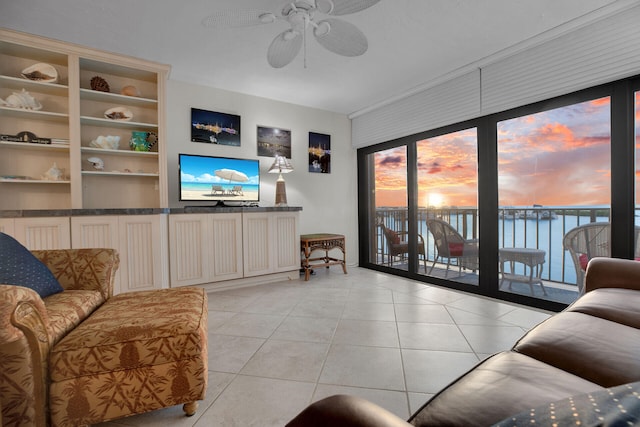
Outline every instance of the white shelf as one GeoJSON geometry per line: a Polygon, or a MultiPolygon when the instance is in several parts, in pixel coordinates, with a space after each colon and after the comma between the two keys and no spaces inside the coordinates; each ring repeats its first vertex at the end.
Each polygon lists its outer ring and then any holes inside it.
{"type": "Polygon", "coordinates": [[[0,28],[0,96],[4,99],[13,92],[27,91],[43,104],[43,109],[38,111],[0,106],[0,134],[14,135],[24,131],[29,131],[41,138],[67,139],[71,144],[42,144],[6,141],[0,141],[0,172],[7,178],[0,178],[0,197],[4,209],[87,209],[117,207],[127,208],[168,207],[168,192],[166,178],[166,155],[163,146],[166,133],[163,119],[165,104],[165,83],[170,67],[166,65],[20,33],[0,28]],[[39,61],[53,65],[60,75],[56,84],[22,78],[20,71],[39,61]],[[129,149],[129,136],[133,131],[154,132],[159,137],[153,152],[137,152],[129,149]],[[90,147],[89,142],[101,135],[112,135],[121,137],[119,150],[90,147]],[[48,170],[53,163],[59,165],[70,178],[66,181],[42,181],[40,172],[48,170]],[[124,106],[134,114],[132,121],[115,120],[104,117],[104,112],[116,106],[124,106]],[[91,78],[99,76],[109,83],[111,93],[91,89],[91,78]],[[87,159],[93,156],[100,157],[106,162],[106,170],[98,171],[88,166],[87,159]],[[141,97],[121,95],[121,89],[131,85],[140,91],[141,97]],[[45,184],[67,184],[52,187],[45,184]],[[32,184],[18,186],[7,184],[32,184]]]}
{"type": "Polygon", "coordinates": [[[9,88],[17,89],[19,90],[23,88],[26,90],[54,95],[65,96],[68,94],[68,86],[55,83],[49,83],[29,80],[27,79],[9,76],[0,75],[0,85],[9,88]]]}
{"type": "Polygon", "coordinates": [[[131,177],[159,177],[158,173],[131,172],[126,172],[104,171],[82,171],[82,175],[95,176],[108,176],[131,177]]]}
{"type": "Polygon", "coordinates": [[[44,144],[32,143],[18,142],[4,141],[0,141],[0,146],[7,146],[13,148],[28,150],[40,150],[63,151],[69,151],[69,145],[53,144],[44,144]]]}
{"type": "Polygon", "coordinates": [[[13,108],[2,106],[0,106],[0,113],[4,115],[11,116],[24,119],[41,120],[45,120],[59,122],[68,122],[69,115],[64,113],[58,113],[40,110],[38,111],[26,109],[18,108],[13,108]]]}
{"type": "Polygon", "coordinates": [[[0,178],[0,182],[4,183],[21,184],[70,184],[70,180],[61,180],[57,181],[49,180],[25,179],[18,179],[0,178]]]}
{"type": "Polygon", "coordinates": [[[125,156],[139,156],[158,157],[158,152],[144,152],[129,150],[124,150],[116,149],[118,150],[110,149],[105,149],[90,147],[82,147],[81,150],[83,153],[104,154],[108,155],[125,156]]]}
{"type": "Polygon", "coordinates": [[[157,129],[159,125],[155,124],[130,121],[115,120],[104,118],[93,117],[87,116],[80,116],[81,124],[86,125],[90,125],[107,127],[120,128],[152,128],[157,129]]]}
{"type": "Polygon", "coordinates": [[[156,107],[158,103],[157,99],[152,99],[140,97],[129,96],[108,92],[104,92],[87,89],[80,89],[80,94],[82,99],[105,102],[129,105],[135,105],[145,107],[156,107]]]}

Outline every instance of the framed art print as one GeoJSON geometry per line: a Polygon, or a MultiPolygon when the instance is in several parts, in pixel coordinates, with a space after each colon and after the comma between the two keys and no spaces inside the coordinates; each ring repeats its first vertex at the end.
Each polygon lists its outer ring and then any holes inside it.
{"type": "Polygon", "coordinates": [[[257,128],[257,156],[274,157],[277,155],[281,155],[291,160],[291,131],[284,129],[259,126],[257,128]]]}
{"type": "Polygon", "coordinates": [[[331,136],[329,135],[313,132],[309,132],[309,164],[308,168],[309,172],[318,173],[331,173],[331,136]]]}
{"type": "Polygon", "coordinates": [[[241,146],[240,131],[240,116],[231,114],[210,111],[193,108],[191,110],[191,142],[198,142],[222,145],[237,146],[241,146]]]}

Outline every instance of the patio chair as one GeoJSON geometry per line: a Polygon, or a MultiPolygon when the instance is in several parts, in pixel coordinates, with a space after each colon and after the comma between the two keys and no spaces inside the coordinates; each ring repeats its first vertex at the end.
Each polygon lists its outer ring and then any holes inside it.
{"type": "Polygon", "coordinates": [[[436,263],[440,259],[446,259],[447,262],[446,267],[445,277],[447,277],[453,260],[458,267],[460,275],[463,268],[475,271],[479,268],[478,251],[478,241],[475,239],[466,239],[453,227],[445,221],[438,219],[428,219],[427,226],[434,238],[434,243],[437,254],[429,271],[430,275],[436,263]]]}
{"type": "Polygon", "coordinates": [[[239,196],[243,195],[243,189],[242,185],[236,185],[228,192],[231,194],[235,195],[239,195],[239,196]]]}
{"type": "MultiPolygon", "coordinates": [[[[387,264],[392,267],[395,257],[400,256],[403,260],[409,252],[408,232],[397,232],[388,228],[384,224],[380,224],[385,238],[387,249],[387,264]]],[[[425,252],[424,239],[422,235],[418,233],[418,254],[423,263],[425,271],[426,273],[426,257],[425,252]]]]}
{"type": "Polygon", "coordinates": [[[211,195],[215,195],[217,194],[224,195],[225,193],[224,188],[220,185],[212,185],[211,191],[211,195]]]}
{"type": "Polygon", "coordinates": [[[594,257],[610,257],[611,252],[609,243],[610,239],[610,226],[609,222],[595,222],[578,226],[567,232],[563,239],[563,245],[565,250],[569,251],[573,262],[576,273],[576,281],[578,288],[580,294],[584,293],[584,278],[587,265],[590,259],[594,257]]]}

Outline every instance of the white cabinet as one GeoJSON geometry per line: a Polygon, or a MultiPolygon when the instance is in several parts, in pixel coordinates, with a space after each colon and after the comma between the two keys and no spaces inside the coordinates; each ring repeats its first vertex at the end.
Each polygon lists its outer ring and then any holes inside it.
{"type": "Polygon", "coordinates": [[[67,249],[71,247],[70,230],[70,226],[69,217],[63,216],[61,217],[41,217],[19,218],[5,218],[0,220],[0,231],[12,236],[30,250],[67,249]]]}
{"type": "Polygon", "coordinates": [[[165,130],[165,88],[169,66],[95,50],[0,28],[0,98],[5,99],[13,93],[26,90],[42,107],[34,109],[0,106],[0,145],[0,210],[127,208],[156,208],[169,206],[166,177],[165,130]],[[49,64],[57,70],[58,78],[53,82],[23,78],[21,71],[37,63],[49,64]],[[133,131],[145,133],[158,140],[149,151],[134,151],[128,146],[133,131]],[[97,147],[91,142],[100,136],[120,136],[119,146],[110,148],[97,147]],[[134,116],[128,120],[118,117],[106,117],[105,113],[114,108],[125,109],[134,116]],[[54,164],[63,171],[60,179],[50,180],[45,174],[54,164]],[[34,134],[42,143],[28,143],[25,138],[15,138],[27,132],[34,134]],[[90,82],[96,77],[108,82],[100,91],[90,82]],[[104,169],[96,169],[88,159],[97,156],[104,165],[104,169]]]}
{"type": "Polygon", "coordinates": [[[244,265],[244,276],[248,277],[300,269],[300,256],[298,222],[298,212],[257,212],[255,213],[243,213],[243,243],[244,265]]]}
{"type": "Polygon", "coordinates": [[[242,263],[242,222],[240,213],[225,213],[221,214],[182,214],[170,215],[169,224],[171,279],[171,286],[182,286],[206,283],[241,278],[243,274],[242,263]]]}
{"type": "MultiPolygon", "coordinates": [[[[298,222],[298,212],[294,212],[218,213],[205,213],[171,214],[169,218],[169,229],[171,286],[195,285],[261,276],[298,270],[300,265],[298,222]]],[[[248,281],[245,283],[258,283],[255,281],[248,281]]]]}
{"type": "Polygon", "coordinates": [[[166,215],[134,215],[112,216],[108,215],[94,216],[79,216],[71,218],[72,230],[72,244],[74,248],[108,247],[118,249],[120,256],[120,266],[117,276],[114,294],[140,290],[162,289],[168,287],[167,256],[166,257],[167,223],[166,215]]]}

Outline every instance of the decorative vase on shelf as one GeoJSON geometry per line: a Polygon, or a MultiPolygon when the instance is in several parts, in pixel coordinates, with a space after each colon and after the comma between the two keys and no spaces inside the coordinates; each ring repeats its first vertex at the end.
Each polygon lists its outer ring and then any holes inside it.
{"type": "Polygon", "coordinates": [[[150,145],[147,139],[148,135],[148,132],[140,131],[133,131],[132,136],[130,140],[130,146],[132,150],[137,151],[141,151],[146,152],[150,151],[150,145]]]}

